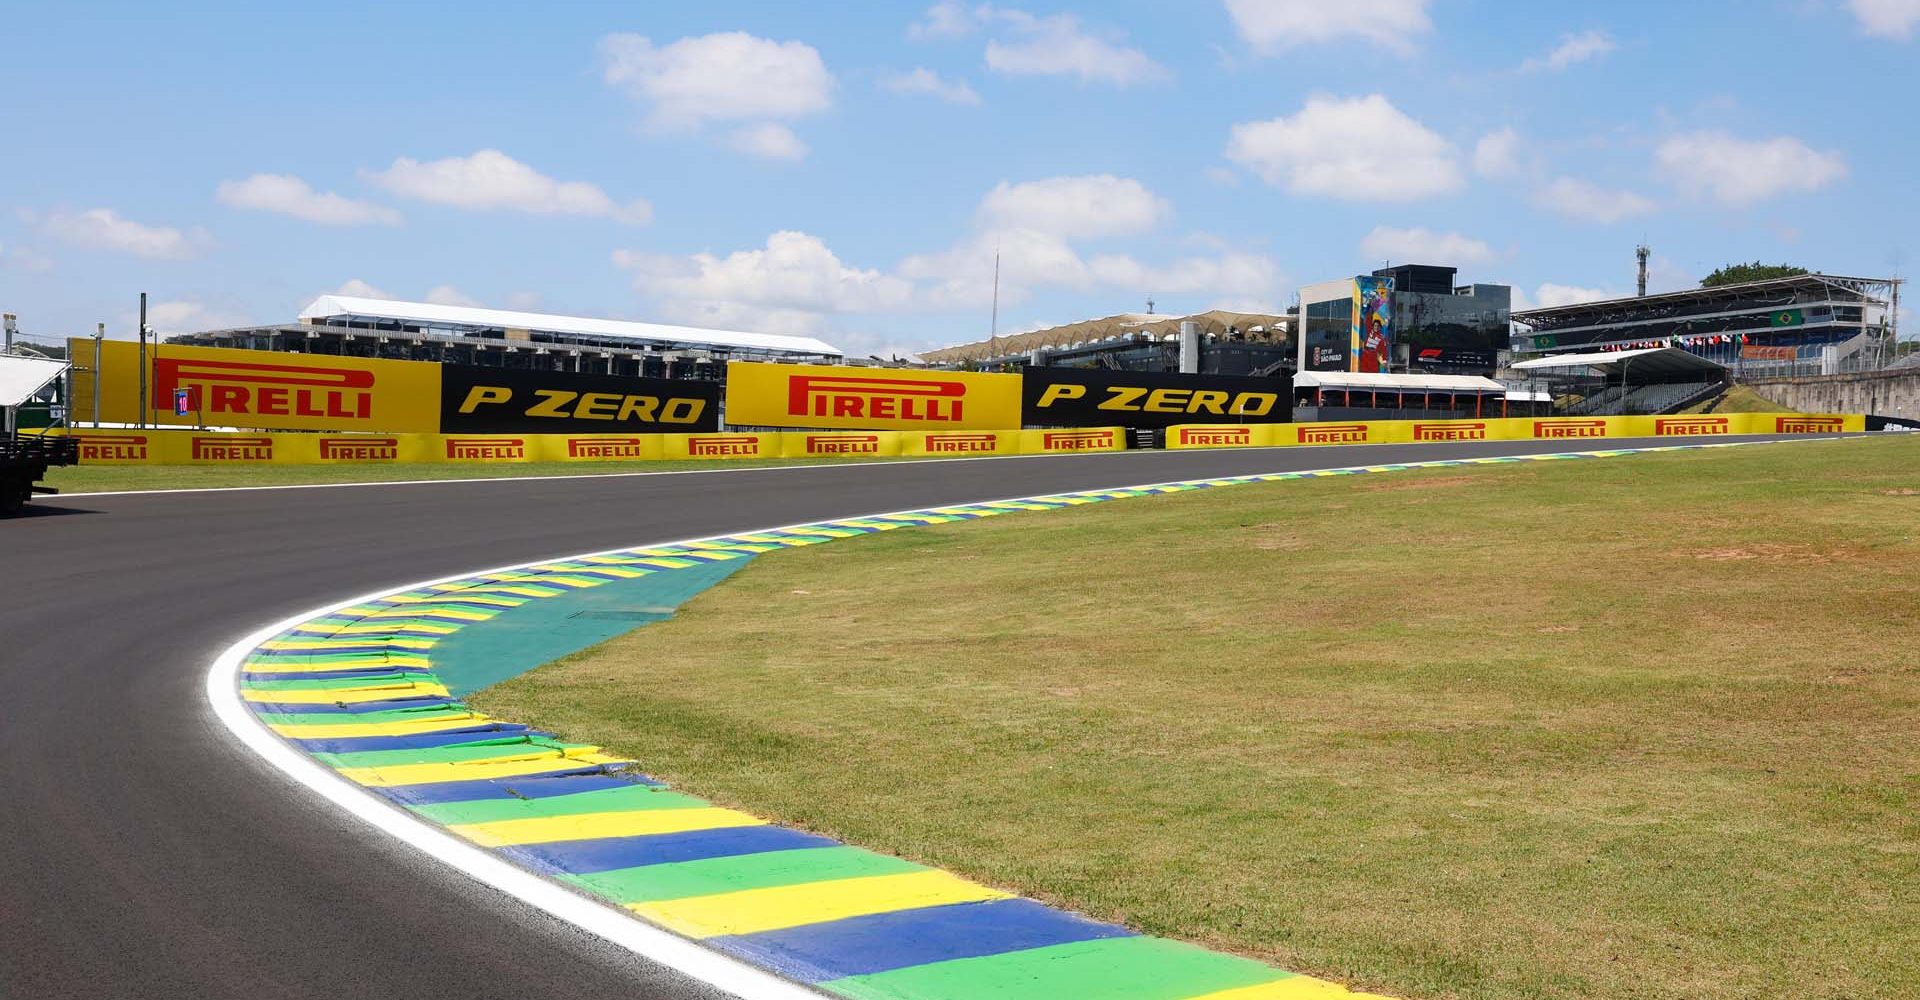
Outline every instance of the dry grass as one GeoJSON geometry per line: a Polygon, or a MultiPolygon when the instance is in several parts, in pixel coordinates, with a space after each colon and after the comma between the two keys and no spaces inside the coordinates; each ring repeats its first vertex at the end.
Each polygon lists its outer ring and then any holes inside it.
{"type": "Polygon", "coordinates": [[[1409,997],[1911,998],[1920,994],[1920,514],[1920,437],[1272,484],[899,532],[765,557],[681,614],[486,693],[488,710],[618,748],[695,793],[1137,926],[1409,997]]]}

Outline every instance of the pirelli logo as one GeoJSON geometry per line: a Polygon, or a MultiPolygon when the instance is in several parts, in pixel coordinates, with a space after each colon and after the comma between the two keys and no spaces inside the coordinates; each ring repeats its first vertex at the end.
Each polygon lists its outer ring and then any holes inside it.
{"type": "Polygon", "coordinates": [[[1484,441],[1488,439],[1488,424],[1484,422],[1458,423],[1424,423],[1416,422],[1413,426],[1413,440],[1420,442],[1484,441]]]}
{"type": "Polygon", "coordinates": [[[881,451],[881,438],[876,434],[833,434],[829,435],[805,435],[805,450],[807,455],[878,455],[881,451]]]}
{"type": "Polygon", "coordinates": [[[1068,451],[1105,450],[1113,448],[1117,441],[1117,432],[1112,430],[1092,430],[1090,431],[1077,431],[1043,432],[1043,449],[1050,451],[1068,451]]]}
{"type": "Polygon", "coordinates": [[[688,441],[689,454],[693,457],[753,457],[758,455],[760,439],[759,435],[714,435],[710,436],[689,436],[688,441]]]}
{"type": "Polygon", "coordinates": [[[1364,424],[1345,424],[1341,425],[1303,425],[1296,428],[1296,441],[1300,444],[1345,444],[1366,443],[1368,439],[1368,427],[1364,424]]]}
{"type": "Polygon", "coordinates": [[[1802,433],[1839,433],[1844,431],[1845,423],[1844,418],[1832,417],[1776,416],[1776,432],[1789,434],[1802,433]]]}
{"type": "Polygon", "coordinates": [[[1234,427],[1230,428],[1183,428],[1179,430],[1178,441],[1181,446],[1196,447],[1248,446],[1253,443],[1253,433],[1251,427],[1234,427]]]}
{"type": "Polygon", "coordinates": [[[445,454],[448,459],[477,460],[505,460],[524,459],[526,455],[526,442],[524,438],[475,438],[449,437],[445,440],[445,454]]]}
{"type": "Polygon", "coordinates": [[[88,435],[79,437],[79,452],[81,461],[146,461],[149,457],[149,438],[145,435],[88,435]]]}
{"type": "Polygon", "coordinates": [[[1601,438],[1607,436],[1607,423],[1603,418],[1594,420],[1538,420],[1534,422],[1534,438],[1545,439],[1601,438]]]}
{"type": "Polygon", "coordinates": [[[210,437],[197,435],[192,437],[190,445],[191,458],[195,461],[236,462],[263,462],[273,460],[273,439],[264,436],[230,437],[210,437]]]}
{"type": "Polygon", "coordinates": [[[1682,418],[1657,418],[1655,424],[1655,432],[1657,436],[1683,436],[1724,435],[1730,433],[1730,421],[1724,417],[1686,417],[1682,418]]]}
{"type": "Polygon", "coordinates": [[[181,388],[198,389],[207,414],[242,416],[289,416],[364,420],[372,417],[375,374],[370,371],[303,365],[159,358],[154,360],[154,410],[171,412],[175,391],[181,388]]]}
{"type": "Polygon", "coordinates": [[[637,437],[568,437],[567,450],[570,459],[645,459],[645,440],[637,437]]]}
{"type": "Polygon", "coordinates": [[[320,459],[338,461],[396,461],[399,456],[399,443],[396,437],[334,437],[322,436],[319,440],[320,459]]]}
{"type": "Polygon", "coordinates": [[[898,420],[920,420],[932,422],[957,422],[963,419],[967,384],[954,380],[914,379],[871,376],[841,376],[791,375],[788,384],[788,413],[793,416],[898,420]]]}
{"type": "Polygon", "coordinates": [[[929,453],[939,454],[962,453],[994,453],[998,446],[998,436],[991,433],[968,434],[954,433],[926,434],[924,440],[924,450],[929,453]]]}

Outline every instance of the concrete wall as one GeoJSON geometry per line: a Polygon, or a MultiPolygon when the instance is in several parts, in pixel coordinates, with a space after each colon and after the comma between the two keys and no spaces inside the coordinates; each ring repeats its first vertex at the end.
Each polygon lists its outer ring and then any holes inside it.
{"type": "Polygon", "coordinates": [[[1860,413],[1920,420],[1920,370],[1903,369],[1896,371],[1797,377],[1751,379],[1742,381],[1764,398],[1792,410],[1814,413],[1860,413]]]}

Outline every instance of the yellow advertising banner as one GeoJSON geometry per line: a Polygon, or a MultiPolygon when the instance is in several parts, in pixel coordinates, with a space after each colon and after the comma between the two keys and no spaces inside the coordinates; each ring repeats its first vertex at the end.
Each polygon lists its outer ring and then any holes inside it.
{"type": "Polygon", "coordinates": [[[433,461],[461,464],[519,463],[535,461],[537,435],[477,435],[432,435],[438,444],[433,461]]]}
{"type": "Polygon", "coordinates": [[[582,435],[555,434],[535,436],[535,456],[539,461],[565,462],[651,461],[663,459],[665,447],[660,434],[624,434],[582,435]]]}
{"type": "Polygon", "coordinates": [[[1273,444],[1284,446],[1307,445],[1349,445],[1389,443],[1388,421],[1341,421],[1335,422],[1276,424],[1273,444]]]}
{"type": "Polygon", "coordinates": [[[707,459],[776,458],[781,456],[783,445],[783,434],[770,432],[721,432],[708,434],[678,434],[658,435],[662,440],[663,458],[670,460],[707,459]]]}
{"type": "MultiPolygon", "coordinates": [[[[148,346],[148,413],[144,422],[139,412],[140,376],[139,345],[126,341],[101,342],[100,372],[77,372],[72,405],[76,413],[91,413],[96,391],[103,422],[181,427],[211,426],[342,431],[436,432],[439,428],[441,366],[433,363],[156,344],[148,346]],[[183,391],[187,414],[176,414],[176,391],[183,391]]],[[[95,344],[85,339],[69,339],[69,348],[82,367],[90,368],[95,344]]]]}
{"type": "Polygon", "coordinates": [[[1121,451],[1126,449],[1126,429],[1117,427],[1046,430],[1025,430],[1021,432],[1020,452],[1024,454],[1048,454],[1121,451]]]}
{"type": "Polygon", "coordinates": [[[793,431],[782,433],[781,456],[788,458],[864,457],[895,457],[901,454],[901,433],[891,431],[849,432],[814,432],[793,431]]]}
{"type": "Polygon", "coordinates": [[[1014,430],[997,431],[958,431],[903,433],[900,437],[902,455],[910,457],[970,457],[1020,454],[1022,431],[1014,430]]]}
{"type": "Polygon", "coordinates": [[[742,362],[729,362],[725,420],[732,425],[894,430],[987,430],[1021,426],[1021,379],[1019,375],[742,362]]]}
{"type": "Polygon", "coordinates": [[[1177,425],[1166,429],[1165,448],[1172,449],[1249,447],[1267,447],[1275,444],[1278,431],[1289,424],[1252,424],[1248,425],[1177,425]]]}

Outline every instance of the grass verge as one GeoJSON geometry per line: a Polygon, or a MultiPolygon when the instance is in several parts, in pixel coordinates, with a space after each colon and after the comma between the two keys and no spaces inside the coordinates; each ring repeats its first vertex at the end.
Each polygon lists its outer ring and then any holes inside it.
{"type": "Polygon", "coordinates": [[[482,693],[485,710],[615,748],[701,796],[1133,925],[1403,996],[1493,998],[1915,997],[1920,985],[1920,438],[1904,437],[1291,482],[886,533],[763,557],[677,616],[482,693]]]}
{"type": "MultiPolygon", "coordinates": [[[[725,461],[575,462],[544,462],[461,465],[398,465],[382,463],[348,463],[324,465],[212,466],[131,466],[85,465],[51,469],[44,482],[67,493],[373,482],[430,481],[548,476],[602,475],[781,466],[847,464],[845,459],[738,459],[725,461]]],[[[890,461],[863,457],[862,462],[890,461]]]]}

